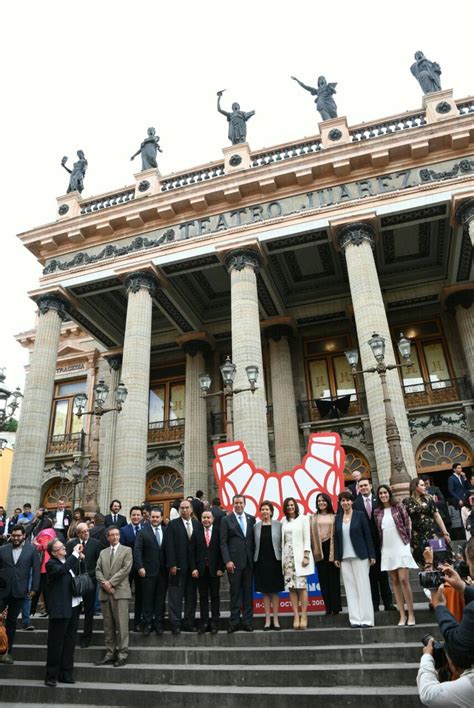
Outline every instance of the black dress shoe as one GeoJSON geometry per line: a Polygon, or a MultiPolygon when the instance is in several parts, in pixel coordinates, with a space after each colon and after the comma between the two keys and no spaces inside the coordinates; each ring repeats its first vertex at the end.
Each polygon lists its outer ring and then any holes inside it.
{"type": "Polygon", "coordinates": [[[152,628],[148,626],[144,628],[143,635],[146,637],[151,635],[152,629],[152,628]]]}
{"type": "Polygon", "coordinates": [[[175,635],[179,635],[181,632],[180,628],[173,628],[171,631],[172,634],[175,635]]]}
{"type": "Polygon", "coordinates": [[[127,664],[127,658],[119,658],[113,663],[114,667],[121,667],[127,664]]]}
{"type": "Polygon", "coordinates": [[[227,632],[228,633],[230,634],[235,632],[239,630],[239,625],[232,625],[228,627],[227,632]]]}
{"type": "Polygon", "coordinates": [[[216,626],[211,626],[210,631],[210,633],[214,635],[218,633],[218,627],[216,626]]]}
{"type": "Polygon", "coordinates": [[[202,635],[206,633],[207,632],[207,628],[204,626],[200,626],[198,630],[198,634],[202,635]]]}
{"type": "Polygon", "coordinates": [[[76,683],[74,679],[65,677],[63,678],[59,678],[58,681],[59,683],[70,684],[74,684],[76,683]]]}
{"type": "Polygon", "coordinates": [[[155,631],[155,632],[157,636],[161,636],[165,633],[164,632],[163,628],[157,628],[155,631]]]}
{"type": "Polygon", "coordinates": [[[144,630],[143,625],[138,624],[140,625],[135,625],[132,630],[132,631],[136,633],[140,633],[144,630]]]}
{"type": "Polygon", "coordinates": [[[48,687],[55,687],[57,686],[57,682],[56,681],[52,679],[49,679],[44,681],[44,685],[48,687]]]}
{"type": "Polygon", "coordinates": [[[106,656],[101,660],[94,662],[94,666],[110,665],[114,664],[116,660],[115,658],[106,656]]]}
{"type": "Polygon", "coordinates": [[[273,623],[272,629],[276,631],[280,631],[282,629],[280,625],[274,625],[273,623]]]}
{"type": "Polygon", "coordinates": [[[253,627],[249,624],[245,624],[242,626],[242,630],[246,632],[252,632],[254,631],[253,627]]]}
{"type": "Polygon", "coordinates": [[[87,648],[90,646],[91,640],[89,639],[82,639],[80,643],[80,647],[83,648],[87,648]]]}
{"type": "Polygon", "coordinates": [[[272,625],[267,625],[263,627],[263,631],[268,631],[272,630],[272,625]]]}
{"type": "Polygon", "coordinates": [[[196,627],[195,626],[185,625],[181,628],[183,632],[191,633],[195,633],[198,631],[196,627]]]}
{"type": "Polygon", "coordinates": [[[385,612],[386,611],[397,611],[397,607],[396,607],[393,605],[388,605],[384,607],[385,612]]]}
{"type": "Polygon", "coordinates": [[[353,624],[352,623],[351,628],[361,628],[361,625],[353,624]]]}

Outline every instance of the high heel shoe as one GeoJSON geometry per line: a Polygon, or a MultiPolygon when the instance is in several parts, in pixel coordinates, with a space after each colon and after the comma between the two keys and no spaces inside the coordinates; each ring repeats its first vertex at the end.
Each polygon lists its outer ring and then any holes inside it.
{"type": "Polygon", "coordinates": [[[302,613],[300,623],[300,630],[306,630],[307,628],[307,617],[306,613],[302,613]]]}
{"type": "Polygon", "coordinates": [[[300,629],[300,619],[298,615],[296,615],[294,616],[293,629],[300,629]]]}
{"type": "Polygon", "coordinates": [[[416,622],[414,617],[412,620],[407,620],[407,626],[416,626],[416,622]]]}
{"type": "Polygon", "coordinates": [[[403,621],[401,618],[398,624],[399,627],[404,626],[406,626],[407,622],[407,621],[406,617],[403,621]]]}

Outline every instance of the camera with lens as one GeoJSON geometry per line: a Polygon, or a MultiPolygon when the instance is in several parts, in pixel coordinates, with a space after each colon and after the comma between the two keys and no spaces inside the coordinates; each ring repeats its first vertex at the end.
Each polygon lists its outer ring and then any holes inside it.
{"type": "Polygon", "coordinates": [[[449,680],[450,676],[450,670],[448,664],[448,658],[445,651],[445,646],[444,642],[435,640],[433,636],[429,634],[425,634],[422,638],[422,644],[426,647],[431,639],[432,641],[433,639],[432,652],[435,668],[441,682],[449,680]]]}
{"type": "Polygon", "coordinates": [[[419,572],[419,578],[420,586],[424,589],[430,589],[428,590],[436,589],[444,583],[444,578],[442,572],[439,570],[435,570],[433,571],[425,571],[419,572]]]}
{"type": "Polygon", "coordinates": [[[460,577],[464,580],[469,576],[469,567],[466,561],[462,560],[458,560],[453,563],[453,569],[458,573],[460,577]]]}

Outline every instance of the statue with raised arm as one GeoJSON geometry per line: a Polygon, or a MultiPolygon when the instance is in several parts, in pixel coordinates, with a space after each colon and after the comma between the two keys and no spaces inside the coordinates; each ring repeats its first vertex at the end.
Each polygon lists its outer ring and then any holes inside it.
{"type": "Polygon", "coordinates": [[[438,63],[429,61],[420,50],[415,53],[415,61],[411,67],[411,72],[415,77],[420,85],[424,94],[427,94],[442,90],[440,81],[441,69],[438,63]]]}
{"type": "Polygon", "coordinates": [[[229,124],[228,135],[230,142],[234,145],[246,142],[247,127],[246,124],[251,117],[255,115],[255,111],[245,112],[240,110],[240,105],[236,102],[233,103],[231,112],[228,112],[222,109],[220,102],[224,90],[222,90],[217,92],[217,110],[226,117],[229,124]]]}
{"type": "Polygon", "coordinates": [[[78,149],[77,153],[78,161],[73,164],[72,170],[65,165],[69,157],[65,156],[61,159],[61,164],[70,175],[70,178],[67,193],[77,191],[82,194],[84,186],[84,179],[88,164],[83,151],[78,149]]]}
{"type": "Polygon", "coordinates": [[[302,88],[310,92],[315,97],[316,108],[320,114],[323,121],[338,117],[337,116],[337,107],[333,97],[336,92],[335,88],[338,83],[327,83],[326,78],[323,76],[318,77],[317,88],[305,84],[294,76],[290,77],[297,82],[302,88]]]}
{"type": "Polygon", "coordinates": [[[141,144],[140,149],[129,159],[133,161],[135,157],[141,154],[142,162],[142,171],[158,167],[157,162],[157,151],[162,152],[159,143],[160,138],[156,134],[155,128],[151,127],[147,129],[147,136],[141,144]]]}

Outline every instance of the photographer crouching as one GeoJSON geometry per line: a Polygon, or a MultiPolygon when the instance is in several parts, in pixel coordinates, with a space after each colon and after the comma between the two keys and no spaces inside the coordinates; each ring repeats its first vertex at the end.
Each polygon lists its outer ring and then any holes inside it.
{"type": "Polygon", "coordinates": [[[436,571],[438,581],[442,580],[448,586],[464,597],[465,604],[460,623],[447,609],[445,596],[442,586],[431,590],[431,598],[439,628],[444,640],[444,644],[427,635],[423,638],[424,648],[417,679],[420,701],[427,706],[438,706],[442,708],[472,708],[474,704],[474,586],[469,583],[474,577],[474,538],[470,538],[465,550],[467,569],[460,564],[456,564],[462,575],[468,575],[464,580],[452,566],[442,564],[440,573],[436,571]]]}

